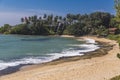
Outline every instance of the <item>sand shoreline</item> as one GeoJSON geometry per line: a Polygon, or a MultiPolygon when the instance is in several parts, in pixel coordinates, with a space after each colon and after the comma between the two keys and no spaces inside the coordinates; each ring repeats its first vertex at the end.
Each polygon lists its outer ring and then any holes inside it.
{"type": "MultiPolygon", "coordinates": [[[[6,69],[0,71],[0,76],[5,76],[6,75],[13,74],[14,73],[22,70],[23,71],[31,69],[37,67],[35,66],[39,67],[37,66],[42,67],[40,66],[44,67],[43,66],[51,65],[55,65],[60,64],[66,62],[75,61],[79,60],[88,59],[95,57],[98,57],[106,55],[108,51],[112,49],[112,45],[109,45],[105,43],[97,42],[95,43],[93,39],[92,42],[93,40],[93,45],[94,43],[100,47],[100,48],[94,51],[87,52],[83,53],[84,55],[71,56],[61,57],[57,59],[55,59],[49,62],[37,64],[27,64],[23,65],[25,64],[21,65],[23,64],[15,66],[6,68],[6,69]]],[[[74,38],[79,41],[84,41],[85,39],[78,37],[71,36],[65,35],[61,36],[58,37],[61,37],[74,38]]]]}
{"type": "MultiPolygon", "coordinates": [[[[88,37],[81,37],[84,38],[90,38],[100,42],[110,43],[108,44],[114,45],[112,50],[108,52],[110,53],[106,55],[101,57],[97,57],[90,59],[80,60],[69,62],[67,62],[55,65],[49,65],[42,67],[37,66],[31,69],[30,67],[29,69],[24,71],[24,69],[20,71],[13,74],[8,75],[0,77],[0,80],[49,80],[47,79],[52,80],[106,80],[110,78],[120,74],[120,68],[119,70],[120,65],[120,61],[119,60],[116,56],[116,55],[119,51],[119,47],[117,43],[115,42],[117,41],[114,41],[102,38],[92,37],[86,36],[88,37]]],[[[61,36],[64,37],[73,37],[71,36],[61,36]]]]}

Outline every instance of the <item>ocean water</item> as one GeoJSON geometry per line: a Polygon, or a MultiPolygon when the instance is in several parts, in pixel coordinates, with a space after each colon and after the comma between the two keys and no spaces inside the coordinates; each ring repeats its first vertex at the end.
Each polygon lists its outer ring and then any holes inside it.
{"type": "Polygon", "coordinates": [[[7,69],[5,68],[17,66],[23,64],[37,64],[51,61],[59,58],[62,57],[82,55],[84,55],[85,52],[88,52],[93,51],[99,48],[98,45],[96,45],[94,40],[90,39],[87,39],[83,41],[77,41],[76,39],[72,38],[53,37],[43,36],[35,36],[17,35],[0,35],[0,70],[7,69]]]}

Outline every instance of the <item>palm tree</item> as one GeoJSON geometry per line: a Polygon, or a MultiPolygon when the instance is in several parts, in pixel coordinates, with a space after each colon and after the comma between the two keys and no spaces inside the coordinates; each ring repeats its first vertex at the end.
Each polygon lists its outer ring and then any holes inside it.
{"type": "Polygon", "coordinates": [[[68,23],[71,25],[71,24],[73,20],[73,15],[71,14],[67,14],[67,17],[66,15],[68,23]]]}
{"type": "Polygon", "coordinates": [[[50,17],[50,22],[52,26],[53,18],[53,14],[51,14],[50,17]]]}
{"type": "Polygon", "coordinates": [[[47,20],[48,25],[51,25],[52,23],[53,15],[48,15],[47,20]]]}
{"type": "Polygon", "coordinates": [[[24,19],[26,24],[29,24],[30,23],[27,17],[24,18],[26,19],[24,19]]]}
{"type": "Polygon", "coordinates": [[[28,17],[29,21],[31,21],[31,17],[30,16],[28,17]]]}
{"type": "Polygon", "coordinates": [[[62,20],[62,16],[59,16],[59,20],[61,21],[62,20]]]}
{"type": "Polygon", "coordinates": [[[54,19],[54,23],[57,23],[58,21],[58,16],[55,16],[54,19]]]}
{"type": "Polygon", "coordinates": [[[23,19],[25,18],[21,18],[21,21],[23,24],[25,20],[23,19]]]}
{"type": "Polygon", "coordinates": [[[43,18],[46,19],[47,18],[47,14],[44,14],[43,18]]]}
{"type": "Polygon", "coordinates": [[[38,21],[37,20],[37,15],[33,15],[35,16],[32,18],[34,18],[34,22],[38,21]]]}
{"type": "Polygon", "coordinates": [[[42,17],[39,17],[40,22],[42,19],[42,17]]]}

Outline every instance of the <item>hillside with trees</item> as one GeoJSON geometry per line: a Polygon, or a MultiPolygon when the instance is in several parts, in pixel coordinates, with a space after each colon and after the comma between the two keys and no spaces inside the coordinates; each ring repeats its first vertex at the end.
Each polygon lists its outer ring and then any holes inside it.
{"type": "Polygon", "coordinates": [[[21,18],[21,24],[15,25],[16,26],[11,26],[8,24],[6,24],[0,28],[0,33],[9,34],[14,34],[31,35],[64,35],[62,34],[69,35],[74,35],[76,36],[89,35],[87,34],[92,35],[108,35],[109,32],[108,29],[114,27],[118,28],[117,27],[117,21],[113,18],[115,18],[115,16],[110,14],[111,13],[103,12],[93,12],[95,13],[87,14],[67,14],[65,17],[61,16],[56,16],[51,14],[51,15],[44,14],[43,16],[37,16],[37,15],[26,17],[21,18]]]}

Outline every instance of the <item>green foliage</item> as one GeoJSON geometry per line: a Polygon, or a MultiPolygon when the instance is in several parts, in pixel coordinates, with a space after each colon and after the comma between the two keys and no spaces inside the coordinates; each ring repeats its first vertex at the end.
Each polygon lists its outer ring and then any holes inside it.
{"type": "Polygon", "coordinates": [[[17,25],[13,28],[11,29],[10,33],[13,34],[24,34],[25,35],[30,34],[30,30],[27,26],[26,24],[21,24],[17,25]]]}
{"type": "Polygon", "coordinates": [[[83,23],[75,23],[75,24],[68,26],[67,29],[68,30],[67,33],[68,31],[70,35],[74,35],[78,36],[85,35],[85,34],[87,30],[85,27],[85,24],[83,23]]]}
{"type": "Polygon", "coordinates": [[[118,25],[116,21],[114,16],[113,16],[110,21],[110,26],[112,27],[116,27],[117,29],[118,25]]]}
{"type": "Polygon", "coordinates": [[[120,40],[120,35],[108,35],[108,38],[112,40],[118,40],[116,41],[120,40]]]}
{"type": "Polygon", "coordinates": [[[112,80],[120,80],[120,76],[116,76],[116,77],[109,79],[112,80]]]}
{"type": "Polygon", "coordinates": [[[17,25],[12,29],[11,29],[10,33],[13,34],[18,34],[31,35],[48,35],[49,33],[48,29],[47,31],[47,26],[29,26],[25,24],[19,24],[21,25],[17,25]]]}
{"type": "Polygon", "coordinates": [[[99,36],[107,36],[108,32],[108,28],[107,30],[105,27],[101,25],[100,27],[99,25],[97,31],[96,29],[96,34],[99,36]]]}
{"type": "Polygon", "coordinates": [[[119,21],[120,19],[120,0],[115,0],[115,4],[116,14],[116,20],[119,21]]]}
{"type": "Polygon", "coordinates": [[[8,25],[7,24],[7,28],[5,24],[4,26],[0,28],[0,32],[2,33],[9,34],[7,33],[16,34],[33,35],[56,35],[54,34],[63,35],[61,34],[73,35],[78,36],[91,34],[89,35],[106,35],[107,33],[107,31],[109,27],[109,25],[115,25],[116,23],[112,20],[111,20],[113,17],[113,15],[108,14],[110,13],[100,12],[93,12],[95,13],[87,14],[82,14],[84,15],[78,14],[67,14],[66,17],[58,16],[49,15],[45,14],[44,15],[43,17],[38,17],[37,15],[33,16],[26,17],[22,18],[21,19],[22,24],[18,24],[18,25],[12,27],[8,27],[8,25]]]}
{"type": "Polygon", "coordinates": [[[120,0],[114,0],[115,2],[116,15],[115,19],[118,24],[118,28],[120,29],[120,0]]]}
{"type": "Polygon", "coordinates": [[[117,56],[120,60],[120,54],[118,52],[117,56]]]}
{"type": "Polygon", "coordinates": [[[96,13],[91,13],[90,16],[90,18],[92,26],[97,27],[103,25],[101,26],[109,27],[110,21],[112,16],[108,13],[102,12],[94,12],[96,13]]]}
{"type": "Polygon", "coordinates": [[[92,13],[88,15],[89,14],[81,15],[80,14],[78,15],[68,14],[67,17],[70,24],[71,24],[70,20],[71,18],[74,22],[74,20],[78,20],[78,22],[68,26],[66,32],[68,33],[69,31],[69,34],[76,35],[84,35],[88,34],[101,35],[99,36],[103,35],[107,35],[108,33],[108,29],[110,24],[112,24],[111,21],[111,19],[114,17],[108,13],[102,12],[95,12],[93,13],[92,13]]]}
{"type": "Polygon", "coordinates": [[[120,34],[118,35],[108,35],[108,38],[112,40],[116,40],[119,44],[120,47],[120,34]]]}
{"type": "Polygon", "coordinates": [[[11,28],[12,27],[8,24],[6,24],[2,27],[0,27],[0,33],[8,33],[11,28]]]}

